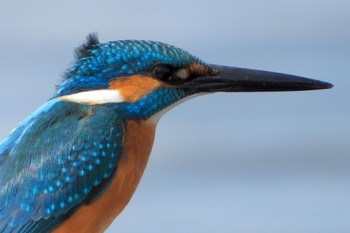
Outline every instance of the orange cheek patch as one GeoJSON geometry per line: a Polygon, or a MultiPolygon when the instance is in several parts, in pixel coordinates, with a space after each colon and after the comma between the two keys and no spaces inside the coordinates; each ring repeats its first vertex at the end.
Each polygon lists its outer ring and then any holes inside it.
{"type": "Polygon", "coordinates": [[[135,102],[141,98],[143,96],[147,94],[151,91],[161,86],[160,82],[152,78],[145,76],[137,75],[134,75],[123,78],[124,77],[119,77],[116,79],[110,82],[109,88],[112,89],[118,90],[125,101],[130,102],[135,102]]]}
{"type": "Polygon", "coordinates": [[[197,63],[192,63],[190,67],[188,69],[191,74],[194,74],[198,76],[206,75],[208,73],[208,69],[202,65],[197,63]]]}

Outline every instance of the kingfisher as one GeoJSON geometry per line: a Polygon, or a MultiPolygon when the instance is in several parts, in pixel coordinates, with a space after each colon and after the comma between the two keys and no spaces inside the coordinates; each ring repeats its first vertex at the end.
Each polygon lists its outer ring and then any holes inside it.
{"type": "Polygon", "coordinates": [[[153,144],[157,122],[164,113],[184,101],[199,95],[216,92],[298,91],[332,88],[332,84],[312,79],[279,73],[209,64],[181,49],[161,42],[134,40],[125,40],[100,43],[95,34],[90,34],[85,43],[76,49],[75,59],[51,98],[16,126],[14,130],[0,144],[0,233],[46,232],[63,233],[73,232],[92,233],[103,232],[125,207],[131,198],[140,180],[146,166],[153,144]]]}

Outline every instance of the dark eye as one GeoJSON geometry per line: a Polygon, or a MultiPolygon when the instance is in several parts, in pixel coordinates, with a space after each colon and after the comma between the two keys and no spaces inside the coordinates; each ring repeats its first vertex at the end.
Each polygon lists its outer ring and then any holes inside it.
{"type": "Polygon", "coordinates": [[[153,70],[153,73],[154,77],[160,80],[165,81],[169,81],[172,77],[174,73],[174,68],[172,66],[163,64],[158,64],[160,65],[155,66],[153,70]]]}

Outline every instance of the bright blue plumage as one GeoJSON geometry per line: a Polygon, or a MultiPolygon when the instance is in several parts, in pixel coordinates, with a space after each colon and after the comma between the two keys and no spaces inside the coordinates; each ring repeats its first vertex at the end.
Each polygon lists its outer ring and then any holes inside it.
{"type": "Polygon", "coordinates": [[[175,102],[185,97],[186,93],[182,90],[178,90],[169,88],[159,88],[149,93],[148,95],[143,97],[139,100],[134,103],[126,103],[121,105],[120,107],[124,113],[130,119],[147,119],[159,111],[170,105],[175,102]]]}
{"type": "Polygon", "coordinates": [[[66,79],[58,88],[55,97],[70,94],[81,91],[107,88],[111,79],[116,77],[127,76],[137,74],[149,73],[154,65],[160,63],[169,64],[178,68],[189,67],[193,62],[202,63],[199,59],[190,54],[185,51],[174,46],[159,42],[130,40],[109,42],[101,45],[94,36],[90,36],[86,45],[77,50],[77,59],[71,68],[66,72],[66,79]]]}
{"type": "Polygon", "coordinates": [[[1,145],[0,182],[0,201],[2,205],[0,211],[0,232],[25,232],[35,227],[37,233],[43,231],[35,226],[35,221],[47,221],[43,227],[52,221],[57,221],[75,206],[80,204],[89,194],[91,190],[111,175],[114,171],[121,152],[121,142],[123,135],[123,117],[112,108],[101,106],[88,106],[60,101],[52,100],[41,107],[16,128],[1,145]]]}

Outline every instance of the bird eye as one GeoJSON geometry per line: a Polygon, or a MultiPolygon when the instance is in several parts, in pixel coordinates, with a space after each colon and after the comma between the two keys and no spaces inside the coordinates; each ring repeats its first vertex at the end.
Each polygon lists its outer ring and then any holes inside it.
{"type": "Polygon", "coordinates": [[[160,65],[155,66],[153,70],[153,75],[158,79],[164,81],[169,81],[172,77],[174,73],[174,68],[172,66],[163,64],[158,64],[160,65]]]}

